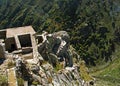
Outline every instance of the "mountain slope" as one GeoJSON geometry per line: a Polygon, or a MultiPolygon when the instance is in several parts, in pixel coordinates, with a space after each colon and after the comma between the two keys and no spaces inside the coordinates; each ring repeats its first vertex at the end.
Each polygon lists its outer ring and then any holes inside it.
{"type": "Polygon", "coordinates": [[[73,45],[80,55],[82,59],[86,60],[87,65],[91,65],[94,66],[102,64],[105,62],[112,60],[111,56],[114,51],[115,51],[115,47],[116,43],[119,43],[120,39],[120,1],[116,0],[78,0],[33,0],[4,0],[0,0],[0,29],[11,27],[16,27],[21,26],[32,25],[35,29],[36,31],[40,32],[44,30],[46,30],[51,33],[55,31],[64,30],[65,30],[70,33],[71,39],[71,44],[73,45]]]}
{"type": "MultiPolygon", "coordinates": [[[[120,75],[119,70],[120,72],[120,63],[119,65],[120,59],[118,59],[107,68],[102,71],[97,75],[96,76],[95,78],[97,79],[97,83],[96,81],[97,86],[119,86],[120,84],[120,78],[119,80],[120,75]]],[[[119,56],[119,58],[120,58],[120,57],[119,56]]]]}
{"type": "Polygon", "coordinates": [[[96,86],[116,86],[120,85],[120,71],[119,73],[120,69],[120,52],[119,54],[120,50],[119,48],[114,54],[115,57],[116,55],[117,59],[116,59],[106,67],[103,67],[105,68],[98,71],[96,71],[90,74],[93,75],[96,79],[96,86]]]}

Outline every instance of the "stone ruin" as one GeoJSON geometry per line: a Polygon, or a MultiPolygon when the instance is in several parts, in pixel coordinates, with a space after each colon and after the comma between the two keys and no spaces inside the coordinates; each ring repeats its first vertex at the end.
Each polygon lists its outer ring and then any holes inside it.
{"type": "Polygon", "coordinates": [[[0,30],[0,58],[5,58],[9,57],[10,54],[15,55],[16,55],[20,56],[26,60],[30,61],[31,60],[43,60],[50,61],[50,59],[54,58],[55,61],[51,61],[51,65],[52,63],[54,67],[56,64],[55,62],[58,60],[63,61],[65,60],[65,66],[67,66],[72,67],[73,65],[72,58],[69,51],[69,42],[70,38],[66,31],[62,31],[56,32],[52,34],[48,34],[48,33],[44,31],[41,35],[36,34],[36,33],[32,27],[30,26],[25,26],[27,27],[10,28],[4,30],[0,30]],[[38,57],[39,55],[39,59],[38,57]]]}
{"type": "MultiPolygon", "coordinates": [[[[73,64],[73,56],[76,57],[77,61],[81,60],[80,59],[79,55],[73,50],[70,49],[70,37],[66,31],[62,31],[51,33],[53,34],[48,34],[48,32],[43,31],[42,34],[37,34],[31,26],[24,26],[26,27],[11,28],[0,30],[0,58],[4,58],[7,59],[12,58],[12,59],[15,63],[15,68],[14,68],[18,76],[22,78],[23,80],[28,82],[28,85],[31,85],[33,81],[37,81],[40,86],[67,86],[65,85],[74,86],[72,85],[77,84],[76,86],[82,85],[84,80],[81,79],[80,76],[78,69],[79,71],[79,66],[73,64]],[[63,64],[63,69],[62,69],[57,73],[55,73],[54,68],[56,68],[61,61],[63,64]]],[[[83,83],[85,84],[88,86],[88,83],[83,83]]],[[[10,81],[7,83],[11,83],[10,81]]],[[[14,86],[12,85],[8,84],[11,86],[14,86]]],[[[15,75],[14,75],[14,76],[18,77],[15,75]]]]}
{"type": "Polygon", "coordinates": [[[16,54],[20,55],[20,54],[24,57],[26,58],[24,59],[29,59],[33,58],[34,50],[34,48],[32,47],[36,46],[35,39],[33,36],[34,33],[35,35],[35,33],[34,29],[30,26],[26,26],[26,27],[10,28],[2,30],[0,30],[0,38],[1,42],[0,42],[1,44],[0,45],[2,48],[2,50],[0,50],[0,54],[3,56],[0,56],[0,58],[6,58],[5,55],[5,54],[7,55],[12,54],[16,54]],[[1,46],[5,45],[4,46],[4,47],[1,46]]]}

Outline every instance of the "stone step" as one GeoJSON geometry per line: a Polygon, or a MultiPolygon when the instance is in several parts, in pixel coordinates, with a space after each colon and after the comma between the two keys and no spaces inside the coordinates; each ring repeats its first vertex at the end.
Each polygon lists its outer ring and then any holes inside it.
{"type": "Polygon", "coordinates": [[[19,86],[17,84],[17,80],[16,75],[15,68],[10,68],[12,69],[7,69],[8,75],[8,86],[19,86]]]}

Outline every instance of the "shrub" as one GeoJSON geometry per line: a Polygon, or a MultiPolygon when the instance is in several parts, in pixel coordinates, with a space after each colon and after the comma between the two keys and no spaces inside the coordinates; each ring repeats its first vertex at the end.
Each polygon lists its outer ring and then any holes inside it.
{"type": "Polygon", "coordinates": [[[7,65],[9,69],[10,68],[11,68],[15,66],[15,63],[11,61],[10,62],[9,61],[7,65]]]}
{"type": "Polygon", "coordinates": [[[33,80],[32,85],[38,85],[40,83],[38,81],[34,81],[33,80]]]}
{"type": "Polygon", "coordinates": [[[18,78],[18,86],[24,86],[24,80],[22,78],[18,78]]]}
{"type": "Polygon", "coordinates": [[[0,86],[8,86],[7,77],[0,75],[0,86]]]}

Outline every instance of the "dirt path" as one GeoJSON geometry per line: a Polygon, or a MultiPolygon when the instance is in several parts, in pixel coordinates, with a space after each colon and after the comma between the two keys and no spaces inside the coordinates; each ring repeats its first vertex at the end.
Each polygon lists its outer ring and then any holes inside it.
{"type": "Polygon", "coordinates": [[[16,77],[15,68],[10,68],[12,69],[8,69],[8,86],[17,86],[17,81],[16,77]]]}

